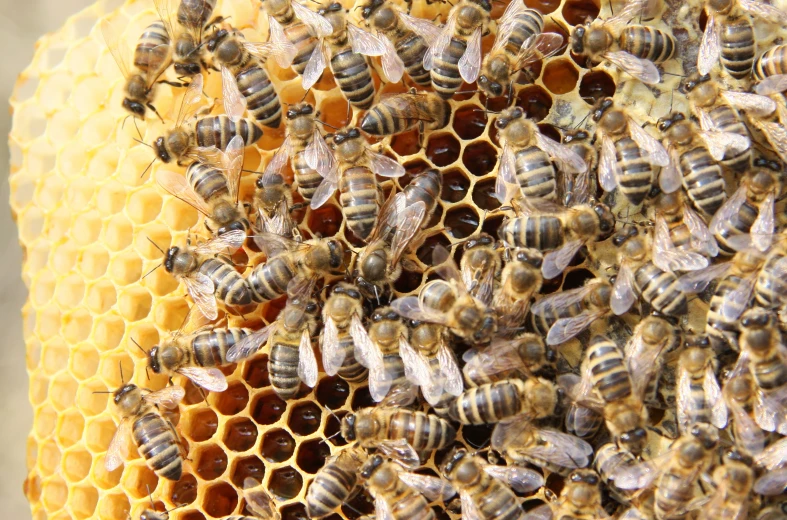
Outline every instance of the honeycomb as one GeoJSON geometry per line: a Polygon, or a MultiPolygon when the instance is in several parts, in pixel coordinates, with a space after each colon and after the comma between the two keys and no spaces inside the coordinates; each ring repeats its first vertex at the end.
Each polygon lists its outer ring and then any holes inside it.
{"type": "MultiPolygon", "coordinates": [[[[108,18],[131,46],[156,15],[149,0],[129,0],[118,7],[102,1],[69,19],[62,29],[39,40],[32,64],[21,74],[12,97],[13,127],[9,140],[11,155],[11,204],[25,256],[23,276],[30,292],[23,314],[34,425],[27,442],[28,475],[24,488],[35,520],[99,518],[105,520],[137,519],[152,497],[158,510],[171,509],[172,520],[203,520],[245,511],[241,490],[245,477],[256,478],[275,496],[283,518],[305,518],[304,496],[311,477],[346,443],[337,434],[338,416],[373,403],[366,388],[323,374],[313,391],[303,386],[297,398],[285,404],[269,387],[266,352],[241,364],[223,368],[230,388],[207,397],[183,376],[173,378],[188,391],[174,419],[189,454],[183,476],[177,483],[158,479],[134,450],[125,465],[111,473],[104,470],[104,457],[118,422],[108,393],[127,381],[155,390],[167,385],[166,377],[145,374],[146,357],[131,340],[146,350],[180,327],[189,309],[182,287],[162,269],[148,273],[163,260],[156,245],[182,244],[199,220],[196,210],[167,194],[151,181],[160,164],[141,176],[153,156],[149,147],[136,141],[138,130],[148,144],[168,126],[154,119],[131,124],[121,106],[124,82],[98,30],[98,20],[108,18]]],[[[397,295],[413,294],[432,274],[428,271],[434,246],[454,244],[482,230],[494,235],[502,219],[494,190],[499,145],[497,131],[482,109],[501,110],[506,99],[488,99],[466,84],[450,102],[453,114],[447,127],[427,135],[421,150],[415,130],[380,141],[380,147],[403,164],[408,174],[394,182],[400,190],[420,171],[437,166],[443,173],[443,192],[424,241],[410,258],[418,270],[405,271],[395,285],[397,295]]],[[[514,99],[548,136],[584,121],[595,98],[612,95],[639,123],[652,123],[672,110],[688,111],[684,97],[671,95],[684,73],[681,60],[669,61],[661,84],[650,88],[606,65],[591,69],[566,50],[535,68],[536,81],[516,84],[514,99]]],[[[546,30],[568,37],[567,28],[599,15],[608,16],[610,7],[587,0],[526,0],[546,16],[546,30]]],[[[702,7],[698,3],[670,2],[664,18],[649,23],[665,30],[669,21],[686,63],[693,63],[691,40],[697,41],[702,7]]],[[[304,236],[339,236],[355,248],[363,245],[346,230],[336,198],[320,209],[296,212],[304,236]]],[[[219,0],[215,9],[254,42],[267,38],[267,20],[254,0],[219,0]]],[[[284,140],[284,127],[266,131],[257,144],[246,149],[241,197],[250,200],[256,176],[284,140]]],[[[346,104],[328,72],[304,97],[318,107],[324,122],[337,127],[348,125],[346,104]]],[[[541,292],[578,287],[614,262],[614,251],[601,243],[594,252],[602,262],[594,267],[577,263],[541,292]]],[[[271,62],[267,65],[283,103],[295,103],[304,98],[298,75],[271,62]]],[[[285,303],[279,299],[248,314],[227,315],[229,325],[259,327],[272,321],[285,303]]],[[[161,85],[154,104],[167,122],[175,121],[181,95],[174,89],[161,85]]],[[[463,427],[458,440],[474,450],[484,445],[491,434],[488,427],[463,427]]],[[[448,14],[449,3],[413,2],[413,15],[431,19],[448,14]]],[[[352,519],[372,511],[371,500],[362,493],[338,514],[352,519]]],[[[264,258],[251,244],[234,258],[248,272],[264,258]]],[[[221,97],[220,74],[208,75],[205,90],[210,97],[221,97]]],[[[688,326],[701,327],[704,314],[701,302],[694,302],[688,326]]],[[[406,85],[381,83],[378,61],[375,80],[381,92],[404,92],[406,85]]],[[[580,350],[566,349],[566,361],[578,365],[580,350]]],[[[427,460],[426,471],[435,472],[442,453],[427,460]]],[[[484,52],[493,46],[494,30],[482,40],[484,52]]],[[[495,2],[492,17],[499,18],[506,4],[495,2]]],[[[559,492],[561,479],[549,479],[546,486],[559,492]]]]}

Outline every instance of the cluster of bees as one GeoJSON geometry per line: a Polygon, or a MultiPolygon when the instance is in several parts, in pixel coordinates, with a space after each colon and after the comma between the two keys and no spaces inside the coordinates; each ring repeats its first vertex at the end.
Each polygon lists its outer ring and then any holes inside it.
{"type": "MultiPolygon", "coordinates": [[[[210,239],[167,249],[162,266],[184,285],[194,304],[187,326],[145,353],[152,373],[185,376],[203,389],[219,393],[228,387],[221,367],[253,357],[268,346],[270,385],[282,400],[295,399],[301,383],[313,388],[321,371],[367,387],[377,405],[341,417],[341,436],[352,444],[332,457],[309,484],[305,507],[313,519],[334,513],[362,488],[374,498],[377,519],[435,518],[428,502],[458,497],[462,516],[470,519],[523,518],[784,518],[787,465],[787,353],[781,330],[787,320],[787,244],[776,209],[783,194],[786,135],[787,45],[756,49],[753,20],[783,25],[787,14],[757,0],[710,0],[694,73],[684,78],[678,95],[687,96],[690,114],[672,113],[647,130],[609,97],[598,98],[585,125],[549,138],[511,99],[514,83],[533,64],[566,49],[592,66],[613,65],[627,81],[658,84],[661,64],[678,58],[674,35],[646,24],[665,8],[659,1],[630,0],[612,16],[573,27],[568,38],[544,30],[544,15],[516,0],[494,21],[487,0],[458,0],[444,20],[423,20],[387,0],[360,0],[351,12],[338,3],[302,4],[295,0],[263,0],[269,27],[269,41],[253,44],[214,13],[214,0],[154,1],[161,17],[141,35],[129,68],[114,28],[104,25],[105,40],[127,77],[123,106],[136,118],[156,117],[155,91],[171,64],[184,95],[175,125],[151,144],[157,161],[186,166],[185,174],[162,168],[153,176],[160,187],[200,211],[210,239]],[[442,173],[434,168],[416,175],[403,190],[385,196],[379,180],[404,176],[404,166],[373,149],[366,136],[383,137],[418,128],[421,134],[448,125],[451,99],[465,83],[474,84],[489,98],[507,98],[509,107],[489,117],[501,141],[495,192],[505,216],[496,238],[481,232],[460,244],[461,262],[443,246],[433,248],[434,275],[413,295],[396,298],[392,287],[422,240],[441,193],[442,173]],[[359,124],[325,133],[315,107],[304,101],[284,108],[265,68],[269,58],[299,74],[306,92],[325,74],[332,74],[359,124]],[[346,227],[364,246],[354,249],[335,237],[303,238],[291,213],[298,207],[283,172],[290,163],[300,197],[316,210],[338,193],[346,227]],[[258,178],[253,202],[239,200],[244,150],[285,119],[286,139],[258,178]],[[286,295],[286,304],[273,324],[257,330],[215,325],[222,307],[241,314],[286,295]],[[580,287],[543,295],[541,289],[579,260],[598,267],[601,274],[580,287]],[[488,447],[476,452],[454,447],[458,425],[494,425],[488,447]],[[560,493],[538,508],[523,509],[520,498],[546,485],[542,470],[567,477],[560,493]],[[221,72],[223,115],[198,114],[203,98],[203,74],[221,72]],[[231,255],[252,240],[268,259],[241,275],[231,255]],[[409,92],[377,96],[370,57],[378,56],[384,82],[412,84],[409,92]],[[694,299],[709,304],[704,330],[688,329],[686,316],[694,299]],[[437,477],[415,472],[434,450],[446,450],[437,477]],[[649,426],[649,407],[674,415],[673,431],[649,426]],[[560,348],[579,337],[582,362],[571,367],[560,348]],[[617,259],[605,267],[597,252],[602,241],[616,247],[617,259]],[[651,450],[653,436],[672,440],[661,454],[651,450]],[[496,29],[494,46],[482,53],[482,35],[496,29]],[[664,403],[664,386],[671,385],[674,399],[664,403]],[[628,329],[625,316],[642,316],[628,329]],[[625,216],[609,209],[623,202],[625,216]]],[[[161,478],[179,480],[185,464],[177,431],[164,412],[178,406],[186,391],[175,384],[153,393],[129,383],[113,393],[122,420],[105,458],[109,471],[123,464],[129,434],[150,468],[161,478]]],[[[259,518],[276,518],[275,500],[254,480],[245,483],[246,506],[259,518]]],[[[169,513],[147,510],[140,519],[165,519],[169,513]]]]}

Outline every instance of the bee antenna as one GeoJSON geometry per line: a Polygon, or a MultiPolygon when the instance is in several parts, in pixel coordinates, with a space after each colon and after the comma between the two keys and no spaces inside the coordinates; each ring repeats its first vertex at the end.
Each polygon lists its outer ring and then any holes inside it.
{"type": "Polygon", "coordinates": [[[315,121],[323,125],[333,129],[336,130],[340,129],[339,128],[328,123],[320,120],[319,119],[315,119],[315,121]]]}
{"type": "MultiPolygon", "coordinates": [[[[147,172],[152,166],[156,159],[155,157],[144,170],[140,176],[140,178],[144,177],[147,172]]],[[[142,143],[145,144],[147,143],[142,143]]]]}
{"type": "Polygon", "coordinates": [[[477,89],[476,90],[460,91],[455,92],[454,94],[456,95],[461,94],[480,93],[483,91],[477,89]]]}
{"type": "Polygon", "coordinates": [[[111,391],[93,391],[92,394],[110,394],[113,392],[111,391]]]}
{"type": "Polygon", "coordinates": [[[121,379],[121,383],[124,384],[125,384],[125,382],[122,367],[122,363],[123,362],[119,361],[119,368],[121,379]]]}
{"type": "Polygon", "coordinates": [[[143,352],[146,356],[148,355],[148,351],[145,350],[134,338],[130,337],[129,339],[133,342],[133,344],[143,352]]]}
{"type": "Polygon", "coordinates": [[[574,127],[575,129],[580,127],[587,119],[590,116],[591,112],[590,110],[583,119],[574,127]]]}
{"type": "Polygon", "coordinates": [[[155,271],[160,267],[163,265],[161,264],[159,264],[145,274],[142,278],[143,279],[144,279],[155,271]]]}
{"type": "Polygon", "coordinates": [[[332,416],[339,421],[341,421],[341,417],[340,419],[328,406],[324,405],[323,406],[328,413],[332,416]]]}
{"type": "Polygon", "coordinates": [[[153,240],[146,236],[146,239],[164,255],[166,255],[165,251],[153,241],[153,240]]]}
{"type": "Polygon", "coordinates": [[[341,434],[341,431],[338,431],[332,435],[321,440],[320,443],[325,443],[329,440],[341,434]]]}
{"type": "Polygon", "coordinates": [[[683,78],[687,77],[684,75],[678,74],[666,72],[666,71],[661,72],[666,75],[669,75],[683,78]]]}
{"type": "MultiPolygon", "coordinates": [[[[137,142],[139,144],[152,148],[148,143],[146,143],[140,139],[134,138],[132,139],[137,142]]],[[[137,128],[138,132],[140,131],[137,128]]],[[[135,120],[136,122],[136,119],[135,120]]],[[[136,126],[136,123],[135,124],[136,126]]]]}
{"type": "Polygon", "coordinates": [[[309,89],[305,92],[303,98],[302,96],[301,102],[303,102],[306,98],[308,94],[311,90],[311,88],[309,89]]]}

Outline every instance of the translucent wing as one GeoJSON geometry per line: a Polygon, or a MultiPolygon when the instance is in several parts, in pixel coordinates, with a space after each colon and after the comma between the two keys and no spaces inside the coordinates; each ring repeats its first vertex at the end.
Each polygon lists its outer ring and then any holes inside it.
{"type": "Polygon", "coordinates": [[[182,99],[181,104],[176,122],[176,126],[179,126],[193,115],[199,107],[202,98],[203,82],[203,75],[200,73],[193,77],[182,99]]]}
{"type": "Polygon", "coordinates": [[[237,362],[247,358],[255,354],[268,339],[276,327],[276,322],[252,333],[241,340],[231,347],[227,353],[227,361],[232,362],[237,362]]]}
{"type": "Polygon", "coordinates": [[[544,32],[535,37],[531,45],[528,44],[530,39],[525,42],[518,55],[517,59],[516,68],[521,69],[531,64],[557,54],[563,48],[564,40],[562,35],[550,32],[544,32]]]}
{"type": "Polygon", "coordinates": [[[556,250],[546,253],[543,257],[542,272],[544,279],[551,279],[557,277],[567,268],[571,261],[584,244],[584,240],[574,240],[568,242],[556,250]]]}
{"type": "Polygon", "coordinates": [[[371,56],[382,56],[387,51],[384,43],[381,39],[370,33],[348,22],[347,26],[350,42],[354,52],[362,55],[371,56]]]}
{"type": "Polygon", "coordinates": [[[400,480],[424,496],[429,502],[438,500],[447,501],[456,494],[456,490],[447,482],[441,478],[407,472],[401,472],[399,475],[400,480]]]}
{"type": "Polygon", "coordinates": [[[722,396],[721,389],[711,366],[706,369],[703,381],[703,390],[705,394],[706,402],[711,405],[711,412],[712,422],[717,428],[722,429],[726,426],[728,417],[726,404],[722,396]]]}
{"type": "Polygon", "coordinates": [[[783,92],[787,89],[787,75],[783,74],[769,76],[763,79],[753,88],[754,92],[762,96],[766,96],[783,92]]]}
{"type": "Polygon", "coordinates": [[[619,175],[619,168],[617,163],[616,154],[614,143],[608,136],[603,135],[601,141],[601,151],[599,159],[598,172],[598,177],[599,183],[605,191],[610,192],[616,189],[617,185],[617,179],[619,175]]]}
{"type": "Polygon", "coordinates": [[[682,187],[682,174],[680,170],[680,160],[678,151],[674,149],[669,150],[670,163],[661,169],[659,176],[659,186],[664,193],[673,193],[682,187]]]}
{"type": "Polygon", "coordinates": [[[647,0],[632,0],[627,2],[623,8],[619,10],[616,14],[605,21],[605,25],[610,28],[618,29],[627,24],[634,19],[641,16],[644,10],[647,6],[647,0]]]}
{"type": "Polygon", "coordinates": [[[649,134],[633,120],[629,118],[628,123],[629,131],[633,140],[637,143],[639,147],[647,152],[649,156],[649,162],[654,165],[663,166],[669,165],[670,161],[669,155],[663,145],[656,139],[649,134]]]}
{"type": "Polygon", "coordinates": [[[101,33],[109,51],[121,72],[124,78],[130,77],[130,70],[129,65],[131,62],[128,46],[120,40],[123,32],[115,28],[108,20],[104,19],[100,25],[101,33]]]}
{"type": "Polygon", "coordinates": [[[259,518],[267,520],[281,520],[281,516],[278,511],[274,500],[260,483],[251,477],[247,477],[243,483],[244,489],[243,496],[248,506],[259,518]]]}
{"type": "Polygon", "coordinates": [[[722,316],[731,321],[737,320],[748,306],[752,296],[756,280],[756,276],[748,276],[742,278],[734,289],[726,294],[719,309],[722,316]]]}
{"type": "Polygon", "coordinates": [[[453,352],[449,347],[447,343],[443,342],[439,348],[437,354],[443,380],[443,387],[445,391],[452,395],[457,396],[463,392],[464,388],[462,374],[458,366],[453,352]]]}
{"type": "Polygon", "coordinates": [[[691,244],[693,249],[711,257],[717,256],[719,251],[716,241],[705,222],[697,213],[688,206],[684,206],[684,222],[689,230],[691,235],[691,244]]]}
{"type": "Polygon", "coordinates": [[[417,93],[402,93],[398,94],[384,94],[379,101],[378,106],[383,106],[392,109],[391,111],[396,113],[398,117],[405,118],[410,118],[432,122],[436,120],[434,115],[428,110],[424,109],[419,101],[425,100],[425,95],[417,93]]]}
{"type": "MultiPolygon", "coordinates": [[[[310,57],[302,77],[302,86],[304,90],[309,90],[320,78],[327,64],[325,56],[324,44],[321,41],[314,49],[310,57]]],[[[297,6],[297,1],[292,3],[297,6]]]]}
{"type": "Polygon", "coordinates": [[[408,207],[400,213],[396,228],[391,244],[391,265],[397,265],[401,256],[405,251],[415,235],[419,230],[426,214],[426,207],[424,201],[420,201],[408,207]]]}
{"type": "Polygon", "coordinates": [[[625,262],[621,266],[614,284],[612,297],[610,299],[610,307],[616,315],[621,315],[626,313],[636,300],[636,294],[634,290],[633,279],[633,273],[625,262]]]}
{"type": "Polygon", "coordinates": [[[732,415],[735,438],[738,444],[745,446],[754,456],[761,452],[765,445],[766,440],[762,430],[738,403],[732,399],[728,399],[727,404],[732,415]]]}
{"type": "Polygon", "coordinates": [[[710,15],[707,20],[705,30],[703,34],[697,57],[697,66],[700,74],[707,75],[719,62],[721,45],[720,38],[720,32],[721,26],[716,23],[716,16],[710,15]]]}
{"type": "Polygon", "coordinates": [[[236,203],[238,201],[244,154],[245,145],[242,137],[236,136],[231,139],[222,155],[222,166],[228,186],[228,191],[233,197],[236,203]]]}
{"type": "Polygon", "coordinates": [[[763,495],[767,496],[782,495],[787,489],[787,468],[781,468],[767,473],[756,480],[753,487],[754,492],[763,495]]]}
{"type": "Polygon", "coordinates": [[[409,344],[405,339],[400,337],[399,344],[399,354],[404,365],[405,373],[406,378],[412,383],[419,386],[425,386],[429,384],[431,371],[428,361],[409,344]]]}
{"type": "Polygon", "coordinates": [[[246,233],[242,230],[233,230],[214,238],[199,245],[194,248],[195,253],[202,255],[227,254],[232,254],[242,246],[246,238],[246,233]]]}
{"type": "Polygon", "coordinates": [[[491,448],[498,451],[502,451],[507,449],[509,445],[517,439],[522,438],[532,427],[526,417],[522,414],[502,421],[497,424],[494,429],[490,441],[491,448]]]}
{"type": "Polygon", "coordinates": [[[693,418],[701,408],[699,400],[693,399],[692,391],[691,376],[687,370],[681,368],[676,391],[676,407],[678,422],[681,433],[685,433],[692,424],[693,418]]]}
{"type": "Polygon", "coordinates": [[[531,312],[536,315],[544,317],[548,316],[557,310],[573,305],[582,301],[593,288],[592,283],[581,287],[551,294],[540,299],[531,308],[531,312]]]}
{"type": "Polygon", "coordinates": [[[310,207],[313,209],[318,209],[327,202],[338,188],[338,180],[333,180],[328,177],[324,177],[314,194],[310,203],[310,207]]]}
{"type": "Polygon", "coordinates": [[[704,131],[699,134],[703,140],[711,156],[718,161],[722,160],[726,152],[735,153],[740,153],[748,149],[750,145],[750,140],[746,137],[735,133],[715,131],[704,131]]]}
{"type": "Polygon", "coordinates": [[[526,448],[527,453],[565,468],[577,469],[586,467],[590,463],[593,453],[593,449],[588,443],[577,437],[554,430],[542,429],[537,432],[539,441],[526,448]]]}
{"type": "MultiPolygon", "coordinates": [[[[285,69],[290,67],[294,59],[297,54],[297,50],[287,37],[281,24],[273,17],[269,15],[268,18],[270,35],[269,42],[273,47],[271,53],[275,58],[279,66],[285,69]]],[[[252,54],[257,54],[256,47],[253,51],[251,47],[247,47],[252,54]]]]}
{"type": "Polygon", "coordinates": [[[519,189],[519,185],[515,173],[515,164],[513,151],[506,143],[500,157],[500,161],[497,178],[496,177],[495,194],[496,198],[503,204],[507,203],[515,196],[519,189]]]}
{"type": "Polygon", "coordinates": [[[167,386],[157,391],[145,394],[144,399],[148,402],[167,409],[176,409],[185,396],[185,390],[179,386],[167,386]]]}
{"type": "Polygon", "coordinates": [[[392,382],[391,378],[385,371],[382,365],[375,365],[369,369],[369,379],[368,377],[370,395],[376,403],[383,400],[390,389],[392,382]]]}
{"type": "Polygon", "coordinates": [[[481,44],[482,28],[478,27],[469,40],[465,51],[463,55],[459,60],[458,65],[458,69],[463,80],[468,83],[474,83],[478,77],[480,71],[482,54],[481,44]]]}
{"type": "Polygon", "coordinates": [[[332,171],[336,168],[336,163],[332,149],[328,146],[319,130],[315,126],[311,140],[306,148],[304,157],[309,167],[318,172],[322,177],[326,177],[330,176],[332,171]]]}
{"type": "Polygon", "coordinates": [[[404,75],[405,69],[404,63],[396,51],[395,47],[388,38],[381,36],[380,39],[385,47],[385,51],[382,55],[381,62],[384,74],[390,83],[398,83],[404,75]]]}
{"type": "Polygon", "coordinates": [[[738,5],[750,14],[756,17],[762,18],[772,23],[784,24],[787,23],[787,14],[777,7],[755,0],[738,0],[738,5]]]}
{"type": "Polygon", "coordinates": [[[755,463],[759,466],[761,466],[767,470],[771,471],[784,464],[785,460],[787,460],[787,438],[782,438],[772,443],[761,453],[755,457],[755,463]]]}
{"type": "Polygon", "coordinates": [[[314,35],[319,38],[323,38],[329,36],[333,33],[333,28],[329,21],[323,17],[307,8],[296,0],[291,2],[293,8],[297,17],[310,28],[314,35]]]}
{"type": "Polygon", "coordinates": [[[553,324],[548,333],[546,340],[547,345],[553,346],[562,344],[576,336],[586,329],[604,314],[599,312],[583,311],[576,316],[569,318],[560,318],[553,324]]]}
{"type": "Polygon", "coordinates": [[[731,266],[730,262],[712,265],[704,269],[688,273],[682,276],[678,279],[679,287],[684,291],[691,293],[697,293],[701,292],[714,280],[724,275],[731,266]]]}
{"type": "Polygon", "coordinates": [[[375,516],[376,520],[395,520],[390,506],[385,498],[381,494],[374,497],[374,502],[375,516]]]}
{"type": "Polygon", "coordinates": [[[201,213],[206,216],[211,216],[211,208],[193,188],[188,182],[184,175],[167,170],[158,170],[156,173],[156,181],[158,185],[173,196],[188,204],[201,213]]]}
{"type": "Polygon", "coordinates": [[[276,176],[280,175],[283,169],[290,159],[292,139],[288,136],[287,136],[282,144],[273,156],[265,168],[262,179],[263,188],[270,185],[276,176]]]}
{"type": "Polygon", "coordinates": [[[126,419],[121,419],[116,432],[111,441],[105,456],[105,469],[110,472],[120,467],[128,457],[128,437],[130,433],[129,423],[126,419]]]}
{"type": "Polygon", "coordinates": [[[570,173],[580,173],[586,171],[588,167],[584,160],[572,149],[553,140],[545,136],[539,132],[536,132],[536,139],[538,146],[549,155],[552,160],[558,163],[559,167],[563,172],[570,173]]]}
{"type": "MultiPolygon", "coordinates": [[[[385,456],[392,459],[407,469],[416,469],[421,465],[419,456],[415,449],[404,439],[390,440],[390,439],[381,442],[376,446],[379,452],[385,456]]],[[[390,397],[386,399],[386,405],[390,397]]]]}
{"type": "Polygon", "coordinates": [[[299,344],[298,375],[302,382],[312,389],[316,385],[319,371],[316,358],[312,347],[310,335],[308,330],[304,330],[301,335],[301,339],[299,344]]]}
{"type": "Polygon", "coordinates": [[[660,469],[663,469],[665,460],[663,456],[656,459],[633,465],[627,465],[620,467],[620,469],[614,473],[614,481],[616,486],[621,489],[629,489],[633,490],[640,489],[645,489],[651,486],[661,473],[660,469]]]}
{"type": "Polygon", "coordinates": [[[182,277],[185,286],[195,305],[206,318],[210,320],[215,320],[218,315],[217,304],[214,295],[215,287],[213,281],[208,277],[201,273],[195,273],[188,276],[182,277]]]}
{"type": "Polygon", "coordinates": [[[405,26],[418,35],[423,38],[426,43],[430,47],[434,45],[441,33],[441,28],[433,23],[432,21],[421,18],[411,16],[404,13],[399,13],[398,16],[405,26]]]}
{"type": "Polygon", "coordinates": [[[327,317],[324,321],[324,326],[321,341],[321,347],[324,371],[331,377],[337,374],[339,369],[342,365],[346,356],[345,352],[341,347],[339,340],[338,329],[334,321],[331,317],[327,317]]]}
{"type": "Polygon", "coordinates": [[[710,231],[715,235],[719,234],[722,224],[731,220],[737,215],[741,207],[746,200],[746,186],[741,186],[736,191],[721,207],[712,218],[709,227],[710,231]]]}
{"type": "Polygon", "coordinates": [[[238,87],[234,74],[225,66],[221,66],[223,105],[225,112],[234,123],[243,117],[245,112],[247,103],[245,98],[241,93],[238,87]]]}
{"type": "Polygon", "coordinates": [[[460,498],[462,518],[465,518],[469,520],[483,520],[483,516],[476,505],[472,496],[467,491],[460,491],[460,498]]]}
{"type": "Polygon", "coordinates": [[[758,215],[753,224],[750,230],[752,237],[752,241],[754,246],[761,251],[765,251],[771,246],[775,224],[774,201],[774,195],[772,192],[767,194],[764,200],[760,203],[758,215]]]}
{"type": "Polygon", "coordinates": [[[703,269],[708,266],[708,259],[700,254],[690,251],[677,250],[673,245],[666,222],[660,215],[656,220],[656,226],[653,243],[653,263],[663,271],[692,271],[703,269]]]}
{"type": "MultiPolygon", "coordinates": [[[[787,130],[784,126],[785,118],[780,117],[780,122],[762,122],[758,124],[764,134],[765,133],[768,140],[773,146],[775,150],[779,155],[782,160],[786,160],[787,156],[787,130]]],[[[782,110],[781,106],[778,110],[781,112],[782,110]]]]}
{"type": "Polygon", "coordinates": [[[195,384],[213,392],[223,392],[228,386],[225,375],[217,368],[195,367],[182,367],[177,372],[187,377],[195,384]]]}
{"type": "MultiPolygon", "coordinates": [[[[490,54],[492,54],[505,47],[511,34],[517,26],[517,17],[527,9],[523,1],[519,0],[512,0],[508,5],[504,13],[497,21],[497,29],[495,41],[490,54]]],[[[523,47],[528,46],[529,41],[524,41],[523,47]]],[[[535,37],[531,37],[532,39],[531,44],[534,43],[535,37]]]]}
{"type": "Polygon", "coordinates": [[[627,73],[646,84],[658,84],[660,81],[660,75],[658,69],[651,61],[638,58],[627,52],[623,51],[617,51],[615,52],[606,52],[603,57],[627,73]]]}
{"type": "Polygon", "coordinates": [[[376,364],[382,364],[382,357],[377,348],[371,340],[363,326],[362,321],[355,315],[351,321],[350,331],[354,341],[354,349],[356,360],[362,365],[368,368],[376,364]]]}
{"type": "Polygon", "coordinates": [[[545,481],[541,474],[530,469],[516,466],[508,466],[486,465],[484,468],[485,472],[510,486],[515,491],[521,493],[527,493],[537,489],[543,486],[545,481]]]}
{"type": "Polygon", "coordinates": [[[403,176],[406,173],[404,167],[398,162],[384,155],[368,150],[367,149],[366,155],[370,162],[370,169],[376,174],[384,177],[395,178],[403,176]]]}
{"type": "Polygon", "coordinates": [[[773,114],[777,108],[776,102],[769,97],[754,93],[730,91],[723,91],[722,96],[732,105],[737,109],[746,111],[749,114],[761,117],[767,117],[773,114]]]}
{"type": "Polygon", "coordinates": [[[424,54],[423,65],[425,70],[429,71],[432,69],[435,57],[442,56],[446,48],[449,44],[453,33],[456,21],[456,15],[453,9],[444,27],[441,28],[439,34],[435,39],[428,51],[424,54]]]}

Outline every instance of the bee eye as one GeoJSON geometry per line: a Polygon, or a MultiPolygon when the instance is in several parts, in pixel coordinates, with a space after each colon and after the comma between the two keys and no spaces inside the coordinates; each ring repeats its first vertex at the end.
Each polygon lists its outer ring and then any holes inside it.
{"type": "Polygon", "coordinates": [[[519,118],[523,116],[523,112],[521,108],[516,108],[513,112],[513,114],[512,114],[514,118],[519,118]]]}
{"type": "Polygon", "coordinates": [[[309,114],[313,113],[314,110],[312,106],[310,105],[305,105],[301,110],[301,114],[309,114]]]}
{"type": "Polygon", "coordinates": [[[341,294],[345,292],[343,288],[340,286],[335,286],[333,289],[333,294],[341,294]]]}
{"type": "Polygon", "coordinates": [[[503,129],[507,126],[508,122],[508,120],[503,118],[498,118],[495,123],[495,124],[499,129],[503,129]]]}
{"type": "Polygon", "coordinates": [[[313,313],[317,310],[317,306],[315,303],[311,303],[306,306],[306,311],[309,313],[313,313]]]}
{"type": "Polygon", "coordinates": [[[287,117],[288,119],[292,119],[296,118],[298,114],[296,111],[292,110],[288,110],[287,113],[287,117]]]}
{"type": "Polygon", "coordinates": [[[364,19],[368,18],[371,14],[371,9],[367,7],[364,7],[362,11],[362,16],[364,19]]]}
{"type": "Polygon", "coordinates": [[[361,296],[359,292],[355,290],[348,290],[346,293],[349,297],[360,300],[361,296]]]}
{"type": "Polygon", "coordinates": [[[360,132],[357,128],[353,128],[349,133],[349,137],[354,138],[356,138],[360,137],[360,132]]]}

